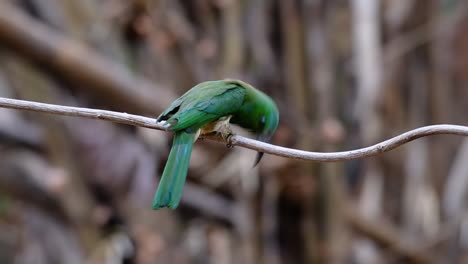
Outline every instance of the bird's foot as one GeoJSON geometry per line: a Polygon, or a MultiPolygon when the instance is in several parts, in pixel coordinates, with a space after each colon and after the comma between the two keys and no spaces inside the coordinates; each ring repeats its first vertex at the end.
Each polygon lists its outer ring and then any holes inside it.
{"type": "Polygon", "coordinates": [[[234,134],[230,134],[226,139],[226,147],[229,148],[233,148],[234,146],[232,143],[231,139],[234,134]]]}
{"type": "Polygon", "coordinates": [[[233,146],[231,142],[231,137],[234,135],[230,127],[230,125],[229,121],[231,117],[232,116],[224,116],[226,117],[222,117],[215,121],[205,126],[201,129],[201,135],[214,135],[221,136],[221,137],[226,144],[227,148],[232,148],[233,146]]]}
{"type": "Polygon", "coordinates": [[[219,130],[218,129],[218,133],[226,143],[226,147],[228,148],[232,148],[233,146],[231,142],[231,137],[234,135],[231,129],[228,124],[226,125],[221,126],[219,130]]]}

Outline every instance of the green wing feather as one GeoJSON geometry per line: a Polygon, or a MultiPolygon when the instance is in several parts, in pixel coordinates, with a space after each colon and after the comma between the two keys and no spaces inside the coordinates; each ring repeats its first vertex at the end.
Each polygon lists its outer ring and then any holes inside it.
{"type": "Polygon", "coordinates": [[[171,125],[168,129],[175,131],[189,128],[193,128],[197,129],[224,116],[234,113],[239,109],[243,102],[245,94],[245,89],[237,84],[223,81],[214,81],[204,83],[196,86],[190,90],[173,103],[169,108],[158,117],[158,121],[167,120],[171,125]]]}
{"type": "Polygon", "coordinates": [[[159,209],[163,207],[168,207],[172,209],[177,207],[181,198],[182,193],[187,173],[192,150],[193,143],[196,135],[195,133],[188,133],[181,131],[175,134],[172,147],[157,190],[152,206],[153,209],[159,209]]]}

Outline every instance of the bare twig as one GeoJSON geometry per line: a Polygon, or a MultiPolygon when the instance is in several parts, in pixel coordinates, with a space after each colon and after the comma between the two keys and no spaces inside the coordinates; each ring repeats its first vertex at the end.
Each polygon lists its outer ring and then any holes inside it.
{"type": "MultiPolygon", "coordinates": [[[[323,153],[324,152],[313,152],[288,148],[274,145],[236,135],[230,137],[230,144],[234,146],[239,146],[254,150],[288,158],[303,160],[325,162],[330,162],[345,161],[364,158],[389,151],[416,139],[426,136],[448,134],[453,135],[468,136],[468,127],[466,126],[444,124],[421,127],[407,132],[371,146],[359,149],[347,151],[323,153]]],[[[0,107],[61,115],[105,120],[123,124],[150,128],[160,130],[167,130],[156,122],[155,119],[141,116],[104,110],[65,106],[42,103],[5,98],[0,98],[0,107]]],[[[220,137],[206,137],[210,140],[221,141],[220,137]]]]}
{"type": "Polygon", "coordinates": [[[34,102],[30,101],[5,98],[0,98],[0,107],[30,111],[46,113],[69,116],[80,117],[94,119],[99,119],[125,124],[161,130],[167,130],[162,126],[157,124],[154,118],[150,118],[136,115],[111,111],[95,109],[90,109],[86,108],[65,106],[34,102]]]}

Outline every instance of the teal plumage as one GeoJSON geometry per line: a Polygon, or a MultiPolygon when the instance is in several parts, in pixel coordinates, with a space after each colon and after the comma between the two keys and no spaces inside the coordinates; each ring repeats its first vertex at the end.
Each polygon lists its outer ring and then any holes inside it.
{"type": "Polygon", "coordinates": [[[237,80],[220,80],[200,83],[192,88],[170,105],[157,119],[171,131],[175,132],[173,144],[153,202],[153,209],[168,207],[172,209],[177,207],[181,197],[189,164],[193,144],[200,130],[205,130],[220,119],[230,118],[231,123],[237,124],[258,134],[258,138],[263,141],[268,141],[276,130],[279,120],[277,105],[267,95],[244,82],[237,80]]]}
{"type": "Polygon", "coordinates": [[[166,206],[170,208],[176,208],[180,200],[187,173],[192,150],[193,143],[195,139],[195,133],[187,133],[184,131],[176,133],[168,160],[164,169],[163,176],[159,183],[158,190],[154,199],[153,205],[153,209],[157,209],[166,206]]]}

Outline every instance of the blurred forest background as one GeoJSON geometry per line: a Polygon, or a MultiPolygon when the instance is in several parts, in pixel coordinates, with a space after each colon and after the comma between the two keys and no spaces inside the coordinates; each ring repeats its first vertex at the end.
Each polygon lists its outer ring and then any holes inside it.
{"type": "MultiPolygon", "coordinates": [[[[204,141],[196,143],[182,202],[177,210],[151,211],[151,201],[171,143],[170,133],[115,124],[108,122],[0,109],[0,263],[215,263],[219,264],[242,263],[468,263],[468,140],[455,136],[436,136],[420,139],[388,153],[364,160],[336,163],[303,162],[267,155],[258,167],[252,168],[255,152],[241,148],[228,149],[222,144],[204,141]]],[[[271,95],[279,105],[281,123],[272,143],[293,148],[320,151],[349,150],[369,145],[411,129],[430,124],[446,123],[468,125],[468,2],[463,0],[192,0],[1,0],[0,5],[0,96],[52,103],[114,110],[155,117],[179,95],[201,81],[228,78],[240,78],[271,95]]]]}

